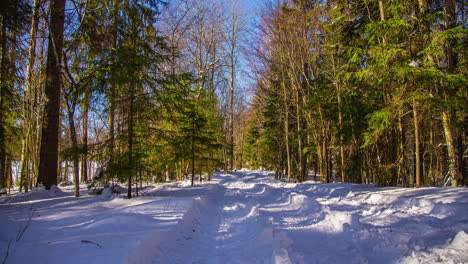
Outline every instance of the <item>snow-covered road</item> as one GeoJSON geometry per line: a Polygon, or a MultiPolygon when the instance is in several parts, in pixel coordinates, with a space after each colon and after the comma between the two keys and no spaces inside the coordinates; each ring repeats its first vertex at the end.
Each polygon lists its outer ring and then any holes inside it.
{"type": "Polygon", "coordinates": [[[464,263],[468,262],[468,213],[468,194],[466,189],[442,188],[425,188],[416,190],[396,188],[380,188],[367,185],[339,184],[319,184],[310,182],[301,184],[286,183],[274,180],[271,173],[259,171],[242,171],[219,177],[205,189],[199,189],[198,198],[171,235],[171,241],[160,242],[152,263],[395,263],[446,262],[464,263]],[[457,234],[459,239],[454,241],[457,234]]]}
{"type": "Polygon", "coordinates": [[[129,200],[121,198],[85,196],[78,199],[71,197],[71,190],[65,189],[54,194],[40,191],[0,199],[0,258],[4,258],[8,252],[6,263],[111,263],[357,263],[468,263],[468,188],[422,188],[418,189],[382,188],[369,185],[345,184],[324,184],[309,182],[299,184],[277,181],[270,172],[245,170],[224,175],[218,173],[212,181],[190,187],[187,182],[159,185],[146,189],[147,196],[129,200]],[[29,226],[20,240],[15,241],[24,226],[29,226]],[[82,241],[97,243],[99,247],[82,241]]]}

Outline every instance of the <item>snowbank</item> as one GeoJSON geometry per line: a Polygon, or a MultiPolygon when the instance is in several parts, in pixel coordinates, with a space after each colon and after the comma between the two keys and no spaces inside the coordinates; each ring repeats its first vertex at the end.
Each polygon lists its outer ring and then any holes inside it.
{"type": "Polygon", "coordinates": [[[51,198],[58,197],[66,195],[60,188],[54,185],[49,189],[51,190],[47,190],[43,187],[33,187],[33,189],[28,192],[16,193],[12,195],[2,196],[0,198],[0,203],[14,203],[32,201],[41,200],[51,198]]]}
{"type": "Polygon", "coordinates": [[[274,180],[274,172],[240,170],[226,175],[216,174],[212,181],[190,186],[190,181],[145,187],[145,196],[129,200],[114,196],[110,190],[104,190],[103,195],[73,198],[73,187],[48,191],[36,189],[29,193],[0,198],[0,258],[4,259],[8,252],[6,263],[177,263],[433,263],[468,263],[468,190],[464,188],[422,188],[418,189],[382,188],[373,185],[304,183],[298,184],[274,180]]]}

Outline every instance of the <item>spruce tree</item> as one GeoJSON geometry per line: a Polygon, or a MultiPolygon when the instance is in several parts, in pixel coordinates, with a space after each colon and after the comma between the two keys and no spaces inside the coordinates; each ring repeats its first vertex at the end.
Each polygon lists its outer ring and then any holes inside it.
{"type": "Polygon", "coordinates": [[[57,185],[58,153],[59,120],[60,104],[60,100],[62,85],[61,76],[63,37],[64,32],[65,0],[52,0],[50,4],[50,15],[49,38],[47,56],[47,64],[45,86],[45,96],[46,100],[45,111],[42,128],[42,135],[40,153],[39,173],[38,178],[38,184],[43,184],[48,190],[53,185],[57,185]]]}

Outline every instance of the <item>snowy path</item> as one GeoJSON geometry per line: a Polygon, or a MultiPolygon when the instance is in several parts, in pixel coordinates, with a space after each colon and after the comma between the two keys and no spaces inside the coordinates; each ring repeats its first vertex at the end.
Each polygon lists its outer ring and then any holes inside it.
{"type": "Polygon", "coordinates": [[[179,224],[171,242],[162,243],[160,254],[152,263],[271,263],[273,245],[271,244],[272,239],[267,237],[272,235],[271,225],[259,213],[259,203],[254,197],[262,194],[255,188],[245,188],[244,182],[247,178],[238,178],[238,176],[225,176],[218,184],[208,185],[213,188],[201,193],[200,199],[195,200],[192,210],[188,212],[186,216],[179,224]],[[239,183],[241,188],[236,187],[239,183]]]}
{"type": "Polygon", "coordinates": [[[188,186],[189,182],[162,184],[144,189],[148,195],[130,200],[119,197],[92,196],[84,195],[77,199],[72,196],[73,187],[55,192],[37,191],[0,198],[0,260],[7,260],[3,263],[136,263],[140,264],[159,263],[205,263],[209,264],[252,263],[384,263],[468,263],[468,188],[423,188],[417,189],[381,188],[370,185],[344,184],[323,184],[311,182],[296,184],[274,180],[272,173],[261,171],[240,171],[225,175],[216,175],[211,182],[188,186]],[[24,228],[24,233],[18,241],[17,237],[24,228]]]}
{"type": "Polygon", "coordinates": [[[252,171],[246,171],[218,177],[215,183],[210,184],[210,191],[200,190],[200,198],[179,225],[172,242],[162,242],[159,253],[151,263],[393,263],[397,262],[418,263],[426,261],[430,263],[453,260],[457,263],[466,263],[468,259],[468,238],[464,232],[468,232],[468,194],[466,189],[440,188],[425,188],[417,190],[390,188],[378,188],[366,185],[304,183],[300,184],[286,183],[274,180],[271,173],[252,171]],[[458,232],[461,242],[450,243],[458,232]]]}

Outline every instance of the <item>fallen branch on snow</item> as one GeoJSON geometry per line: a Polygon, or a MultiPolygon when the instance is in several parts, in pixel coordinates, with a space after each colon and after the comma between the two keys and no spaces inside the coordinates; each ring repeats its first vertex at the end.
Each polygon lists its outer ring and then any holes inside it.
{"type": "Polygon", "coordinates": [[[88,243],[93,244],[99,247],[100,248],[102,248],[102,246],[97,243],[87,240],[82,240],[79,242],[84,243],[88,243]]]}

